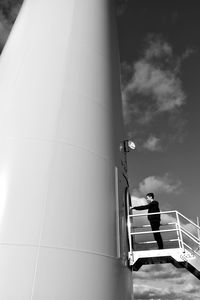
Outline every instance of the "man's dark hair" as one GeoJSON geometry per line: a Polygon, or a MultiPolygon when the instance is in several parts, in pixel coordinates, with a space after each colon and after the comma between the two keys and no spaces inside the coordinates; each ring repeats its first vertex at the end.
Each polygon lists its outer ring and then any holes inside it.
{"type": "Polygon", "coordinates": [[[154,193],[149,193],[145,196],[148,196],[152,198],[153,200],[154,198],[154,193]]]}

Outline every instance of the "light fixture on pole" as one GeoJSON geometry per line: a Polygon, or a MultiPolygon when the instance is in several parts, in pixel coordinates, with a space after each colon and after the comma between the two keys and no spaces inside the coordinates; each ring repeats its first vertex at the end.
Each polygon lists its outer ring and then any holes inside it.
{"type": "Polygon", "coordinates": [[[131,140],[125,140],[120,143],[120,151],[123,152],[124,156],[123,160],[124,174],[126,174],[126,179],[127,177],[128,170],[127,161],[127,152],[130,152],[130,149],[133,150],[136,148],[135,143],[131,140]]]}
{"type": "Polygon", "coordinates": [[[131,140],[124,140],[123,143],[123,148],[124,152],[129,152],[131,148],[133,150],[136,148],[135,143],[131,140]]]}

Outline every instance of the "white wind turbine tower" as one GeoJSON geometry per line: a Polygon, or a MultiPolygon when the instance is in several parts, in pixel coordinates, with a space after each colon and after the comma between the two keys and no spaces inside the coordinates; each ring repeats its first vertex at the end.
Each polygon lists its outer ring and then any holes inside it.
{"type": "Polygon", "coordinates": [[[119,63],[114,2],[110,0],[25,0],[2,54],[0,62],[0,248],[0,299],[5,300],[128,300],[133,297],[131,273],[124,264],[124,255],[126,251],[126,238],[123,234],[125,230],[124,202],[124,189],[126,182],[121,174],[119,143],[123,138],[119,73],[119,63]]]}

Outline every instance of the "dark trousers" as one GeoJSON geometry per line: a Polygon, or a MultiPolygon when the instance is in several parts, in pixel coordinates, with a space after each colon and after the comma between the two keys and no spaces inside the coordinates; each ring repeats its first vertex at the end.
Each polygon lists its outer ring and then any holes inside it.
{"type": "MultiPolygon", "coordinates": [[[[158,246],[159,249],[163,249],[163,242],[160,232],[156,233],[153,233],[155,241],[157,242],[158,246]]],[[[160,225],[160,221],[158,220],[159,221],[155,220],[150,220],[150,224],[151,224],[152,231],[156,231],[159,230],[160,225]]]]}

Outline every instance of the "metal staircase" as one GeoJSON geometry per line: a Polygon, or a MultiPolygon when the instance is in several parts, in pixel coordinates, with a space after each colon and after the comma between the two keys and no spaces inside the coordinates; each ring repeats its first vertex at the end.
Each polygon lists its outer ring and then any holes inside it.
{"type": "Polygon", "coordinates": [[[129,264],[133,271],[138,271],[142,265],[147,264],[167,263],[171,263],[178,268],[185,268],[200,280],[200,226],[193,222],[177,211],[172,211],[160,212],[161,216],[161,224],[159,232],[161,233],[164,244],[164,249],[157,249],[157,244],[153,239],[153,233],[149,224],[144,224],[147,220],[147,214],[130,214],[128,202],[127,205],[127,226],[129,246],[128,258],[129,264]]]}

